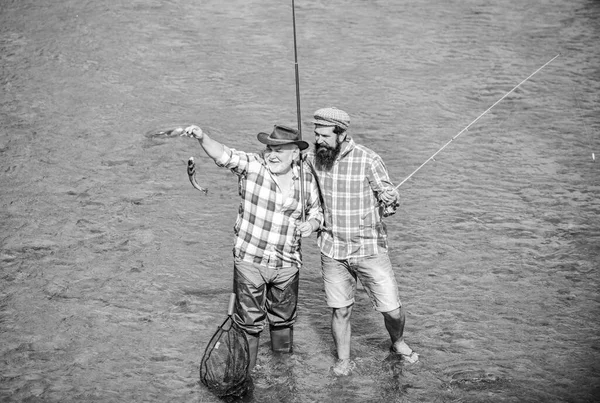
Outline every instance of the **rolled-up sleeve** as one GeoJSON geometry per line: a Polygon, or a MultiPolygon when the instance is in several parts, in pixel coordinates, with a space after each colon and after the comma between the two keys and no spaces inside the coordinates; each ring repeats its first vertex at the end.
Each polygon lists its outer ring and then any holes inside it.
{"type": "Polygon", "coordinates": [[[232,154],[232,150],[228,147],[224,145],[223,146],[223,152],[221,156],[215,160],[216,165],[222,167],[226,167],[229,162],[231,159],[232,154]]]}
{"type": "Polygon", "coordinates": [[[216,166],[222,167],[230,169],[234,173],[240,175],[245,174],[248,170],[252,161],[257,161],[257,154],[248,153],[230,148],[226,146],[223,146],[223,153],[220,157],[215,160],[216,166]]]}
{"type": "Polygon", "coordinates": [[[386,168],[381,158],[378,157],[373,159],[370,167],[369,180],[372,190],[376,192],[378,195],[382,192],[386,190],[390,190],[394,189],[394,186],[390,179],[386,168]]]}

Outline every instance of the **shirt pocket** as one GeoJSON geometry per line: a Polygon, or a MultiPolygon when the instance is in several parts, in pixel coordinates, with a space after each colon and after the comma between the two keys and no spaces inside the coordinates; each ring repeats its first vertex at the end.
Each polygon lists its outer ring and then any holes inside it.
{"type": "Polygon", "coordinates": [[[374,227],[378,222],[375,211],[376,207],[371,207],[371,208],[365,211],[360,218],[360,223],[359,225],[363,228],[374,227]]]}

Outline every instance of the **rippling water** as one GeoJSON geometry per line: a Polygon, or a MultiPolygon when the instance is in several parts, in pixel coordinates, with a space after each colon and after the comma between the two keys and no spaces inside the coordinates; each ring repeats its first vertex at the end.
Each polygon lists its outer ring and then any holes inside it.
{"type": "MultiPolygon", "coordinates": [[[[600,1],[542,1],[309,1],[295,1],[304,138],[312,138],[311,112],[331,104],[350,112],[352,137],[381,154],[397,184],[494,103],[555,55],[561,55],[504,99],[401,186],[401,212],[387,220],[394,263],[407,316],[406,339],[421,354],[421,363],[404,368],[386,360],[388,343],[381,316],[372,311],[365,293],[360,292],[353,320],[353,354],[358,364],[356,376],[337,380],[328,373],[334,357],[314,238],[306,240],[294,355],[273,357],[263,336],[253,402],[499,402],[594,401],[600,398],[599,308],[600,224],[600,50],[600,1]]],[[[169,136],[167,130],[194,122],[222,142],[246,150],[259,149],[255,135],[277,123],[296,125],[296,107],[291,4],[272,1],[38,1],[24,0],[0,2],[0,160],[1,178],[0,395],[2,401],[57,402],[217,401],[198,382],[198,366],[205,345],[225,312],[232,279],[231,256],[232,233],[238,202],[234,177],[214,165],[192,140],[169,136]],[[209,187],[208,197],[190,187],[185,166],[190,155],[196,158],[201,185],[209,187]]]]}

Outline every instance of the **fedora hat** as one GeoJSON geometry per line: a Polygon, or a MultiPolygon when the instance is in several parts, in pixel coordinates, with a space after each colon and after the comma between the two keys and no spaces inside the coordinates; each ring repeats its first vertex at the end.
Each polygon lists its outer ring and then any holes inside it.
{"type": "Polygon", "coordinates": [[[260,142],[267,145],[275,145],[296,144],[301,151],[309,147],[309,144],[305,141],[299,139],[299,134],[298,130],[294,129],[284,126],[279,125],[275,125],[272,133],[268,134],[263,132],[258,133],[257,137],[260,142]]]}

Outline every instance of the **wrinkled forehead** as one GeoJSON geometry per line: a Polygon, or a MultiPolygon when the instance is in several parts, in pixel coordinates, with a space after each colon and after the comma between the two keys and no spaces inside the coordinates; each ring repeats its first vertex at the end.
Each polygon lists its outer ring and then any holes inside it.
{"type": "Polygon", "coordinates": [[[314,131],[319,134],[333,134],[335,127],[334,125],[327,125],[315,124],[315,129],[314,131]]]}

